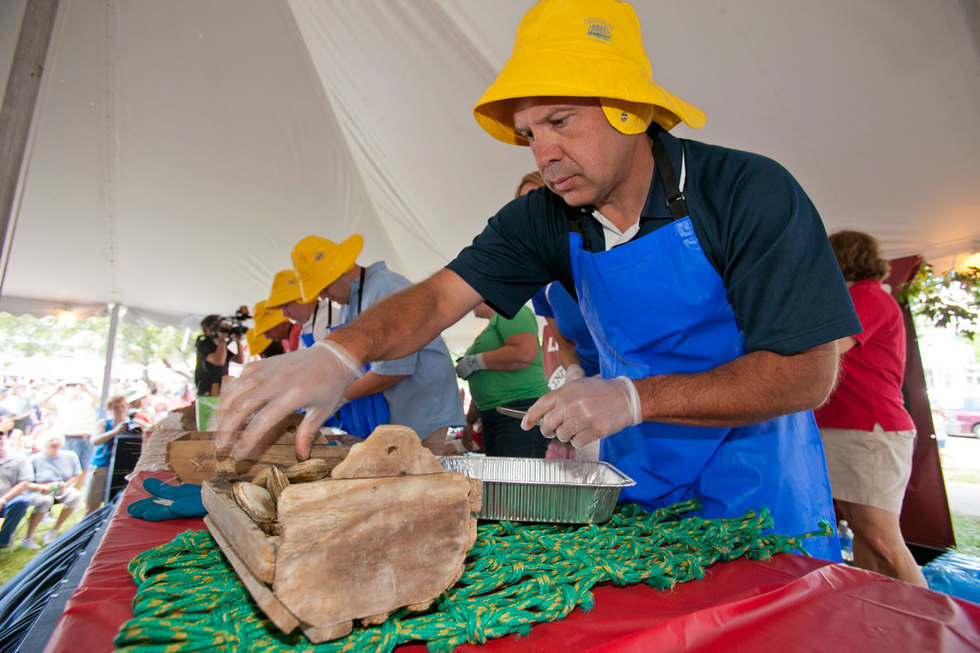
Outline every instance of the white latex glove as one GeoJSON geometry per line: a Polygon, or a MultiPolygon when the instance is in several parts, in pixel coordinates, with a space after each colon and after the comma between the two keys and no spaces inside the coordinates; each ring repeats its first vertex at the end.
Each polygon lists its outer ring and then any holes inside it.
{"type": "Polygon", "coordinates": [[[362,375],[359,365],[344,348],[328,340],[319,342],[309,348],[248,363],[238,379],[224,383],[221,388],[216,439],[218,447],[232,447],[232,455],[239,460],[263,443],[263,437],[280,420],[301,407],[307,412],[297,431],[295,441],[297,458],[302,461],[308,458],[320,427],[344,400],[343,395],[348,385],[362,375]],[[235,432],[247,421],[244,431],[235,432]]]}
{"type": "Polygon", "coordinates": [[[555,437],[578,448],[620,431],[626,427],[638,424],[642,421],[639,397],[635,387],[630,379],[623,377],[608,379],[589,377],[565,385],[545,395],[532,405],[522,420],[522,429],[527,430],[538,424],[546,437],[555,437]]]}
{"type": "Polygon", "coordinates": [[[475,372],[487,369],[483,354],[470,355],[460,358],[457,364],[456,369],[457,376],[463,380],[468,379],[475,372]]]}
{"type": "Polygon", "coordinates": [[[583,368],[577,364],[570,364],[565,370],[565,375],[563,385],[585,378],[585,373],[583,368]]]}

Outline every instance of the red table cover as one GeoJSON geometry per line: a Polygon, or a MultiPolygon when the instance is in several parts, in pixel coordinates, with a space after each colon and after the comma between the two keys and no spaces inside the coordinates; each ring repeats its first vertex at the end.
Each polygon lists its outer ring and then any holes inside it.
{"type": "MultiPolygon", "coordinates": [[[[980,651],[980,605],[842,565],[790,555],[780,555],[768,561],[738,560],[709,568],[703,580],[681,584],[669,591],[658,591],[641,584],[620,589],[607,584],[594,587],[595,607],[589,612],[578,609],[561,621],[535,626],[527,637],[513,635],[478,646],[461,646],[458,651],[500,652],[505,651],[684,652],[855,651],[862,653],[905,651],[980,651]]],[[[126,570],[128,562],[138,553],[167,542],[184,530],[205,528],[200,518],[150,522],[129,517],[124,506],[150,495],[142,489],[142,480],[150,476],[176,483],[170,472],[142,472],[130,483],[77,590],[72,595],[45,650],[49,652],[110,651],[119,626],[132,617],[131,604],[137,590],[126,570]]],[[[398,651],[425,652],[422,644],[399,647],[398,651]]]]}

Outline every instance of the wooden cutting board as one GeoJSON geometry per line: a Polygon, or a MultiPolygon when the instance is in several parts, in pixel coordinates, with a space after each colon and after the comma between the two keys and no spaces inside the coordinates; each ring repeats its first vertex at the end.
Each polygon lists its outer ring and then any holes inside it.
{"type": "Polygon", "coordinates": [[[348,635],[355,620],[368,624],[383,622],[391,612],[403,607],[422,611],[462,576],[466,556],[476,539],[476,517],[482,505],[482,484],[456,473],[445,472],[435,456],[422,446],[418,436],[408,427],[388,426],[378,428],[365,442],[351,449],[346,459],[334,467],[330,479],[288,486],[277,502],[279,536],[267,536],[245,514],[230,495],[231,477],[207,481],[203,496],[209,515],[206,522],[256,602],[282,631],[289,632],[298,625],[314,644],[348,635]]]}

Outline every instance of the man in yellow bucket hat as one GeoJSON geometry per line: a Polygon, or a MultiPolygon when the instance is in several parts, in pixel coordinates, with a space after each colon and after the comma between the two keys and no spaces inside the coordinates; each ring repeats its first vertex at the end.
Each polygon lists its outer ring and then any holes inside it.
{"type": "MultiPolygon", "coordinates": [[[[328,333],[332,318],[332,307],[328,299],[304,302],[296,273],[291,269],[278,271],[274,276],[269,296],[266,301],[266,305],[269,309],[281,311],[284,317],[300,328],[296,349],[310,347],[318,338],[322,338],[328,333]]],[[[288,342],[293,343],[292,331],[288,342]]]]}
{"type": "Polygon", "coordinates": [[[263,301],[257,303],[253,314],[256,334],[264,336],[274,342],[278,342],[282,344],[283,353],[294,350],[296,345],[290,339],[294,329],[291,322],[280,309],[270,307],[263,301]]]}
{"type": "MultiPolygon", "coordinates": [[[[438,334],[418,351],[398,359],[371,362],[366,372],[347,387],[339,416],[344,427],[355,436],[365,437],[379,424],[390,423],[408,426],[417,432],[424,446],[442,456],[449,427],[465,425],[454,367],[442,338],[438,334]]],[[[339,243],[314,235],[305,237],[294,245],[291,256],[303,301],[328,300],[340,305],[339,325],[348,324],[364,311],[389,295],[412,285],[406,278],[388,269],[382,260],[365,267],[356,263],[363,246],[363,237],[355,234],[339,243]]]]}
{"type": "MultiPolygon", "coordinates": [[[[701,127],[704,113],[655,83],[633,7],[617,0],[541,0],[528,11],[518,27],[512,55],[473,110],[478,124],[499,141],[528,147],[547,185],[509,202],[455,260],[424,282],[375,306],[347,328],[329,336],[301,358],[247,370],[223,397],[219,429],[224,442],[258,406],[262,406],[234,444],[236,455],[247,454],[270,425],[300,404],[316,416],[332,409],[364,361],[405,356],[484,301],[506,317],[512,316],[541,286],[557,279],[576,300],[599,351],[600,375],[573,381],[539,399],[522,419],[524,429],[538,423],[543,433],[579,447],[600,439],[600,456],[636,480],[621,497],[650,509],[697,497],[705,517],[735,517],[767,507],[777,532],[792,535],[814,530],[822,519],[833,523],[834,515],[822,447],[811,410],[827,398],[837,374],[836,340],[861,330],[818,214],[799,184],[778,164],[761,156],[674,137],[667,132],[677,124],[701,127]]],[[[802,544],[814,556],[840,561],[837,537],[811,537],[802,544]]],[[[297,454],[307,456],[314,420],[297,433],[297,454]]]]}
{"type": "Polygon", "coordinates": [[[287,344],[290,332],[290,322],[283,314],[281,310],[268,308],[265,300],[256,303],[252,312],[254,324],[246,333],[249,355],[265,358],[284,353],[289,350],[287,344]]]}
{"type": "Polygon", "coordinates": [[[256,333],[254,327],[247,329],[245,334],[250,360],[252,356],[257,356],[261,358],[266,358],[272,355],[276,355],[285,352],[271,350],[269,349],[272,344],[272,340],[263,335],[256,333]]]}

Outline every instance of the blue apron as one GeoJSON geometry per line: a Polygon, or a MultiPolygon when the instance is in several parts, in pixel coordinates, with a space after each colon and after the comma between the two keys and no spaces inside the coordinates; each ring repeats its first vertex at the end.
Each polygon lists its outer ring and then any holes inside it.
{"type": "Polygon", "coordinates": [[[546,287],[545,294],[554,315],[555,323],[562,335],[575,343],[575,351],[581,366],[588,377],[599,373],[598,354],[576,301],[564,288],[559,282],[553,282],[546,287]]]}
{"type": "MultiPolygon", "coordinates": [[[[658,138],[654,153],[675,221],[670,224],[613,249],[595,254],[584,250],[580,233],[569,233],[573,275],[581,309],[599,352],[602,377],[639,379],[662,374],[703,372],[743,355],[743,340],[721,278],[706,258],[695,233],[666,152],[658,138]]],[[[695,497],[701,501],[703,517],[739,517],[749,510],[770,509],[778,534],[795,535],[815,530],[821,520],[835,521],[822,443],[811,411],[806,411],[747,426],[732,428],[696,427],[646,421],[601,440],[601,459],[608,461],[638,482],[622,492],[621,501],[636,502],[648,510],[695,497]]],[[[837,536],[805,539],[805,547],[814,557],[841,561],[837,536]]]]}
{"type": "MultiPolygon", "coordinates": [[[[337,421],[332,417],[325,422],[324,426],[337,426],[351,435],[362,438],[369,436],[377,426],[387,424],[391,418],[387,402],[382,393],[377,393],[347,402],[337,411],[337,421]]],[[[306,334],[301,334],[301,340],[308,349],[315,341],[313,332],[306,334]]],[[[358,294],[358,315],[361,309],[361,299],[365,272],[362,267],[361,274],[361,287],[358,294]]],[[[328,320],[328,329],[331,331],[337,328],[332,326],[332,304],[328,304],[329,309],[328,320]]],[[[364,366],[361,372],[367,372],[370,366],[364,366]]],[[[312,319],[315,326],[316,314],[316,308],[312,319]]]]}

